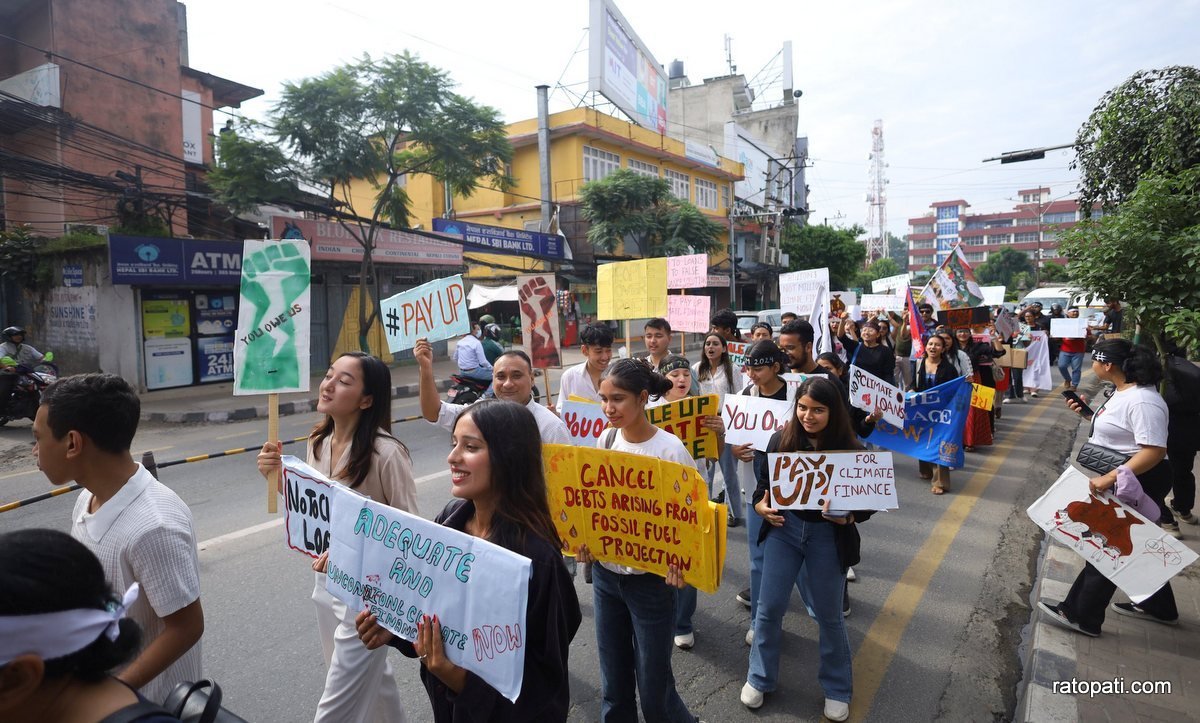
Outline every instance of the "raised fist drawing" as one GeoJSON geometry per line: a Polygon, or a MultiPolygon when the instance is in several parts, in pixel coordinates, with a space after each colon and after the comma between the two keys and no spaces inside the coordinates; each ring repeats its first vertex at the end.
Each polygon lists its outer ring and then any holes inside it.
{"type": "Polygon", "coordinates": [[[300,362],[297,356],[297,329],[290,319],[300,308],[296,303],[310,286],[309,265],[289,243],[268,246],[243,258],[243,300],[254,307],[252,326],[246,333],[247,348],[240,375],[241,387],[248,390],[298,387],[300,380],[300,362]]]}
{"type": "Polygon", "coordinates": [[[557,332],[551,325],[551,313],[556,303],[554,289],[547,285],[542,277],[538,276],[529,280],[519,289],[519,296],[523,319],[533,319],[528,329],[530,354],[534,368],[561,367],[560,353],[557,346],[557,332]]]}

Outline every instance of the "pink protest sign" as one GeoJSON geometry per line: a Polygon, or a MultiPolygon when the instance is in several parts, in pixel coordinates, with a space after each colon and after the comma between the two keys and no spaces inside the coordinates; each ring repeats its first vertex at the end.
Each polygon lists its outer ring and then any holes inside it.
{"type": "Polygon", "coordinates": [[[667,318],[673,331],[696,332],[704,332],[709,331],[711,298],[707,296],[692,296],[668,295],[667,300],[668,311],[667,318]]]}
{"type": "Polygon", "coordinates": [[[708,259],[707,254],[695,254],[691,255],[667,257],[667,285],[669,289],[703,288],[708,286],[708,259]]]}

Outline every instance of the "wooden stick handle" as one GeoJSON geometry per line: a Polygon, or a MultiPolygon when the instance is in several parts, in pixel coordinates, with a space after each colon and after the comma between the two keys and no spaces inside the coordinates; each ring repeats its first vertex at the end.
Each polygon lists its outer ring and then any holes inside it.
{"type": "MultiPolygon", "coordinates": [[[[279,398],[277,393],[270,393],[268,397],[268,440],[274,443],[279,442],[279,398]]],[[[267,513],[272,514],[278,513],[278,498],[279,472],[278,470],[269,475],[267,482],[267,513]]]]}

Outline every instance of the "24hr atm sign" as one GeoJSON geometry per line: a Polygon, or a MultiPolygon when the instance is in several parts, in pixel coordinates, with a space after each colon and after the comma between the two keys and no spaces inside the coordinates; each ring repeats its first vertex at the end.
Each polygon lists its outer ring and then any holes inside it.
{"type": "Polygon", "coordinates": [[[564,239],[560,236],[524,230],[477,224],[435,217],[433,221],[433,231],[459,237],[465,242],[465,251],[483,251],[510,255],[530,254],[560,258],[564,257],[563,243],[564,239]]]}

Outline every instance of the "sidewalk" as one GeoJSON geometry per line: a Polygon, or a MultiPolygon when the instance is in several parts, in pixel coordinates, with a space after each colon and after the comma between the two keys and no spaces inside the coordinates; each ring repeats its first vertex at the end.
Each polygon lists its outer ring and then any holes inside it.
{"type": "MultiPolygon", "coordinates": [[[[1030,602],[1032,608],[1030,634],[1025,652],[1023,685],[1016,711],[1015,720],[1042,723],[1050,721],[1180,721],[1200,719],[1200,562],[1190,566],[1170,580],[1180,613],[1177,627],[1130,618],[1108,611],[1100,638],[1093,638],[1069,631],[1050,622],[1036,608],[1038,600],[1063,600],[1084,563],[1081,557],[1067,547],[1047,540],[1044,545],[1030,602]],[[1054,693],[1053,684],[1057,681],[1105,682],[1122,679],[1124,693],[1054,693]],[[1133,694],[1129,689],[1137,681],[1170,681],[1170,693],[1133,694]]],[[[1200,526],[1180,522],[1183,544],[1200,552],[1200,526]]],[[[1087,438],[1087,427],[1082,425],[1070,456],[1071,461],[1087,438]]],[[[1119,589],[1112,600],[1121,603],[1129,599],[1119,589]]]]}

